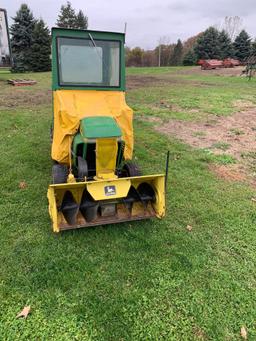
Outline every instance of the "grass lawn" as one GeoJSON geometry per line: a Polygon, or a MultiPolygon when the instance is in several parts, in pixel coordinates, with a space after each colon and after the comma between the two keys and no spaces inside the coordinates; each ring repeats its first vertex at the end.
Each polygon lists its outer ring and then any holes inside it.
{"type": "Polygon", "coordinates": [[[186,67],[165,67],[161,68],[152,68],[152,73],[150,74],[150,68],[129,68],[127,72],[128,76],[134,76],[137,69],[137,76],[142,77],[146,81],[150,75],[156,78],[148,83],[146,87],[134,88],[128,94],[128,100],[138,115],[150,115],[157,116],[163,119],[177,118],[191,121],[201,119],[210,114],[221,116],[225,116],[237,111],[239,107],[248,102],[256,104],[256,80],[255,78],[250,81],[242,77],[222,77],[214,75],[207,75],[198,73],[185,73],[192,68],[186,67]]]}
{"type": "Polygon", "coordinates": [[[177,70],[149,68],[142,69],[130,68],[127,74],[138,77],[150,75],[175,79],[175,83],[163,86],[138,87],[129,91],[127,98],[130,105],[135,107],[137,115],[135,121],[136,145],[135,156],[148,174],[164,170],[165,152],[170,149],[171,155],[168,194],[168,211],[165,219],[112,225],[53,234],[48,213],[46,191],[51,179],[50,141],[49,134],[52,117],[51,108],[50,77],[48,73],[25,75],[38,81],[38,85],[16,89],[3,82],[11,76],[6,73],[0,74],[1,165],[0,190],[0,340],[150,340],[240,340],[240,327],[245,326],[248,331],[248,340],[256,340],[256,307],[255,303],[256,287],[256,203],[250,199],[256,194],[253,189],[242,184],[218,179],[208,168],[208,161],[203,152],[156,133],[152,127],[153,123],[141,121],[141,115],[163,116],[167,119],[167,110],[160,110],[156,104],[161,100],[179,108],[172,117],[191,119],[189,109],[198,109],[193,118],[197,119],[206,112],[228,115],[234,111],[233,101],[238,99],[256,102],[254,79],[251,83],[239,78],[176,74],[177,70]],[[16,319],[16,315],[26,305],[31,305],[31,313],[26,320],[16,319]],[[27,183],[24,189],[18,188],[21,181],[27,183]],[[192,226],[192,232],[186,229],[187,224],[192,226]]]}

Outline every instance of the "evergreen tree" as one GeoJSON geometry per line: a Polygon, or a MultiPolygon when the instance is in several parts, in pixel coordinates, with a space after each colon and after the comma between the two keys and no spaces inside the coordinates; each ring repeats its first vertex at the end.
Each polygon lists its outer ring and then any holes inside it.
{"type": "Polygon", "coordinates": [[[195,45],[194,49],[197,59],[221,59],[219,42],[218,37],[219,39],[219,34],[217,30],[213,27],[209,27],[198,39],[196,44],[195,45]]]}
{"type": "Polygon", "coordinates": [[[35,23],[34,29],[32,35],[31,61],[31,67],[32,71],[38,72],[39,71],[49,71],[51,68],[51,62],[50,58],[51,50],[50,37],[50,33],[48,28],[45,24],[43,20],[41,19],[35,23]]]}
{"type": "Polygon", "coordinates": [[[59,27],[64,28],[76,28],[76,23],[77,17],[75,11],[72,7],[70,2],[68,1],[67,1],[66,5],[62,5],[61,8],[60,13],[58,16],[57,23],[55,24],[59,27]]]}
{"type": "Polygon", "coordinates": [[[191,65],[195,65],[196,63],[196,57],[193,49],[190,49],[186,54],[183,59],[183,65],[187,66],[191,65]]]}
{"type": "Polygon", "coordinates": [[[12,18],[14,22],[10,29],[11,35],[11,44],[12,52],[14,63],[12,70],[14,72],[23,72],[31,70],[31,57],[30,59],[32,40],[32,33],[34,28],[35,22],[34,18],[32,13],[26,4],[22,4],[20,8],[16,13],[16,17],[12,18]]]}
{"type": "Polygon", "coordinates": [[[256,40],[254,40],[251,45],[251,55],[256,56],[256,40]]]}
{"type": "Polygon", "coordinates": [[[233,46],[231,40],[228,35],[223,29],[219,34],[219,39],[218,37],[220,52],[220,59],[231,58],[229,57],[234,57],[234,51],[233,46]]]}
{"type": "Polygon", "coordinates": [[[235,40],[234,43],[235,56],[241,61],[243,61],[247,59],[250,55],[251,51],[251,39],[247,32],[244,30],[242,30],[235,40]]]}
{"type": "Polygon", "coordinates": [[[87,29],[88,27],[88,17],[84,15],[85,14],[81,11],[83,10],[79,10],[78,14],[76,16],[75,24],[75,28],[80,29],[87,29]]]}
{"type": "Polygon", "coordinates": [[[170,65],[174,66],[181,65],[182,63],[182,57],[183,47],[182,43],[180,39],[178,39],[177,43],[174,48],[170,58],[170,65]]]}

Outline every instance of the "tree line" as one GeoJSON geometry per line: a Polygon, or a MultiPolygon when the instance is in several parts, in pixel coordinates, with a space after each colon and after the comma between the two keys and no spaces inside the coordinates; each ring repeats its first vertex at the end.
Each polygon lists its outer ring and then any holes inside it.
{"type": "MultiPolygon", "coordinates": [[[[43,20],[34,18],[33,14],[30,9],[26,4],[22,4],[12,21],[14,21],[10,28],[11,38],[11,44],[13,60],[12,72],[21,72],[32,71],[36,72],[41,71],[49,71],[51,68],[51,62],[50,58],[51,52],[51,43],[50,32],[47,26],[43,20]]],[[[88,18],[80,9],[77,14],[69,1],[64,5],[62,5],[56,23],[57,27],[80,29],[88,29],[88,18]]]]}
{"type": "Polygon", "coordinates": [[[188,51],[192,49],[198,37],[199,36],[195,36],[188,39],[183,44],[179,38],[176,44],[168,44],[167,39],[160,39],[158,46],[151,50],[145,50],[139,47],[132,48],[126,47],[126,66],[171,66],[182,65],[184,57],[188,51]]]}
{"type": "MultiPolygon", "coordinates": [[[[159,40],[159,44],[153,50],[145,50],[139,47],[132,48],[126,47],[126,66],[168,66],[191,65],[196,64],[199,59],[216,59],[235,58],[243,62],[252,55],[256,55],[256,40],[253,41],[249,35],[245,30],[239,30],[240,17],[226,17],[225,20],[226,25],[224,29],[220,30],[211,26],[203,32],[182,42],[179,38],[176,44],[169,43],[168,38],[163,37],[159,40]]],[[[14,63],[12,69],[13,72],[40,71],[49,71],[51,68],[51,62],[50,58],[51,52],[50,32],[47,26],[43,20],[34,18],[33,14],[26,4],[22,4],[16,15],[13,19],[14,22],[10,28],[11,36],[11,46],[14,63]]],[[[64,28],[83,29],[88,29],[88,18],[80,9],[77,14],[69,1],[64,5],[62,5],[56,22],[56,26],[64,28]]]]}
{"type": "MultiPolygon", "coordinates": [[[[159,65],[164,66],[195,65],[199,59],[218,59],[222,60],[226,58],[235,58],[242,62],[246,61],[251,55],[256,55],[256,40],[253,41],[247,32],[243,28],[234,38],[233,42],[228,31],[223,29],[219,30],[213,27],[210,27],[196,36],[190,38],[182,44],[180,38],[176,44],[159,44],[154,50],[144,50],[139,47],[136,47],[132,49],[126,48],[126,66],[155,66],[159,65]]],[[[233,35],[233,30],[231,34],[233,35]]]]}

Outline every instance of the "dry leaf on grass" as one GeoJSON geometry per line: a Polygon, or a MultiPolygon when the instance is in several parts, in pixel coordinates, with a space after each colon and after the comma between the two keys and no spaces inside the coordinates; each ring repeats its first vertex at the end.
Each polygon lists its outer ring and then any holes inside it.
{"type": "Polygon", "coordinates": [[[242,325],[240,332],[241,337],[245,340],[247,340],[247,331],[245,327],[243,326],[242,325]]]}
{"type": "Polygon", "coordinates": [[[31,307],[29,306],[25,306],[21,312],[15,317],[17,318],[24,317],[26,319],[29,313],[30,313],[31,307]]]}
{"type": "Polygon", "coordinates": [[[174,160],[176,161],[180,159],[180,155],[176,154],[174,156],[174,160]]]}
{"type": "Polygon", "coordinates": [[[251,200],[251,201],[256,202],[256,197],[252,197],[251,200]]]}
{"type": "Polygon", "coordinates": [[[25,181],[21,181],[19,184],[19,188],[21,189],[25,189],[27,186],[26,182],[25,181]]]}
{"type": "Polygon", "coordinates": [[[188,231],[192,231],[193,227],[191,225],[187,225],[186,228],[188,231]]]}

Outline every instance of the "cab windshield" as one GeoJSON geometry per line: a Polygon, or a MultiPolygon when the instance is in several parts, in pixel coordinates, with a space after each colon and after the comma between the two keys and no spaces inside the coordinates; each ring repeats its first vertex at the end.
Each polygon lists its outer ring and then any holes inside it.
{"type": "Polygon", "coordinates": [[[101,87],[120,87],[120,42],[118,41],[97,40],[92,38],[91,39],[77,38],[70,38],[58,37],[58,57],[59,79],[59,84],[62,86],[78,86],[101,87]]]}

